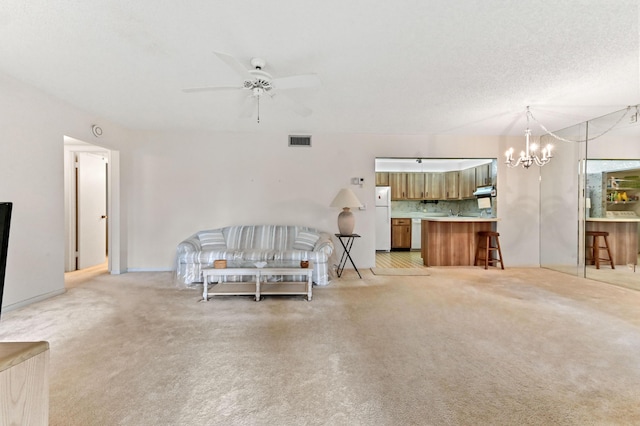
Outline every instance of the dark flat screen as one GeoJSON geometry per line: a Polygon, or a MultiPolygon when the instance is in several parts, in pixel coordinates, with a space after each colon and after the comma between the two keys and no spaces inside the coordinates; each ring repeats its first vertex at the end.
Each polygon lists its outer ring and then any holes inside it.
{"type": "Polygon", "coordinates": [[[9,235],[12,207],[12,203],[4,202],[0,202],[0,315],[2,310],[2,300],[4,289],[4,285],[6,268],[8,247],[9,235]]]}

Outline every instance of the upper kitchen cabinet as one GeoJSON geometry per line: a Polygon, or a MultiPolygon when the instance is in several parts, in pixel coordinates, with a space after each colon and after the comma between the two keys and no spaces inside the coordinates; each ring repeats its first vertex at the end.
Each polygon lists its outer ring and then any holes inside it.
{"type": "Polygon", "coordinates": [[[472,198],[475,196],[473,194],[476,188],[476,168],[469,168],[460,171],[460,182],[459,186],[460,190],[460,198],[463,199],[472,198]]]}
{"type": "Polygon", "coordinates": [[[391,200],[402,200],[406,199],[407,195],[407,173],[399,173],[389,172],[389,185],[391,188],[391,200]]]}
{"type": "Polygon", "coordinates": [[[435,173],[426,173],[425,184],[425,199],[432,200],[440,200],[445,198],[446,191],[445,188],[445,178],[444,173],[433,172],[435,173]]]}
{"type": "Polygon", "coordinates": [[[487,186],[493,184],[492,169],[492,164],[488,163],[475,167],[475,186],[487,186]]]}
{"type": "Polygon", "coordinates": [[[389,186],[389,173],[387,172],[377,172],[375,173],[376,177],[376,186],[389,186]]]}
{"type": "Polygon", "coordinates": [[[407,193],[406,199],[415,200],[420,200],[425,199],[425,173],[406,173],[407,193]]]}
{"type": "Polygon", "coordinates": [[[460,198],[459,185],[459,171],[452,171],[444,173],[445,177],[445,199],[456,199],[460,198]]]}
{"type": "Polygon", "coordinates": [[[398,201],[431,201],[464,200],[473,199],[477,187],[495,184],[495,159],[376,159],[376,186],[391,186],[391,200],[398,201]]]}

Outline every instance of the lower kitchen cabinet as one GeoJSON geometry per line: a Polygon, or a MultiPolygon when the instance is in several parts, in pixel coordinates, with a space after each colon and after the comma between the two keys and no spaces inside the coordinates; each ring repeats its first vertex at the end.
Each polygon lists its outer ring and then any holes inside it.
{"type": "Polygon", "coordinates": [[[391,222],[391,249],[404,250],[411,250],[411,218],[394,218],[391,222]]]}

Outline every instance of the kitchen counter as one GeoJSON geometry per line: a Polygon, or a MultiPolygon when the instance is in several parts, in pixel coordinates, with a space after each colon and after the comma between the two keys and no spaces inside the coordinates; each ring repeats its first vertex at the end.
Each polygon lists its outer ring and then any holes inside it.
{"type": "Polygon", "coordinates": [[[625,217],[617,218],[608,218],[604,217],[606,218],[586,218],[587,223],[588,222],[601,222],[622,223],[630,223],[628,222],[640,223],[640,217],[636,218],[632,217],[624,218],[625,217]]]}
{"type": "Polygon", "coordinates": [[[483,217],[431,217],[422,219],[422,237],[421,252],[424,266],[473,266],[475,261],[475,254],[478,241],[477,233],[481,231],[490,231],[495,230],[496,223],[500,218],[483,217]]]}
{"type": "Polygon", "coordinates": [[[488,217],[475,217],[454,216],[450,217],[433,217],[423,218],[422,221],[446,222],[496,222],[500,220],[498,218],[488,217]]]}
{"type": "Polygon", "coordinates": [[[433,214],[416,212],[414,213],[402,213],[392,214],[391,217],[392,219],[396,218],[419,219],[425,220],[444,221],[466,222],[479,221],[497,221],[500,219],[493,217],[467,216],[449,216],[445,214],[433,214]]]}
{"type": "MultiPolygon", "coordinates": [[[[638,225],[640,222],[640,218],[628,217],[630,218],[586,218],[585,231],[602,231],[610,233],[607,238],[611,251],[614,265],[636,265],[638,257],[638,225]]],[[[586,248],[592,243],[591,238],[587,237],[585,241],[586,248]]],[[[602,245],[604,241],[600,241],[602,245]]]]}

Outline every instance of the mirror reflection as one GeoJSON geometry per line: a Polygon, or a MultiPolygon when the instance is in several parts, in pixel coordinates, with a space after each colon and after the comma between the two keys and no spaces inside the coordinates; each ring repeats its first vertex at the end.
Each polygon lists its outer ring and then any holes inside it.
{"type": "Polygon", "coordinates": [[[640,248],[639,230],[640,216],[640,160],[608,160],[588,159],[586,163],[585,236],[585,276],[589,278],[640,289],[640,278],[636,273],[640,248]]]}
{"type": "Polygon", "coordinates": [[[640,131],[638,107],[632,106],[563,130],[558,133],[576,143],[557,142],[556,145],[563,153],[555,157],[559,165],[541,168],[541,220],[546,225],[541,227],[541,266],[612,284],[640,290],[640,271],[639,264],[640,242],[640,131]],[[550,229],[548,235],[544,234],[545,227],[550,229]]]}

